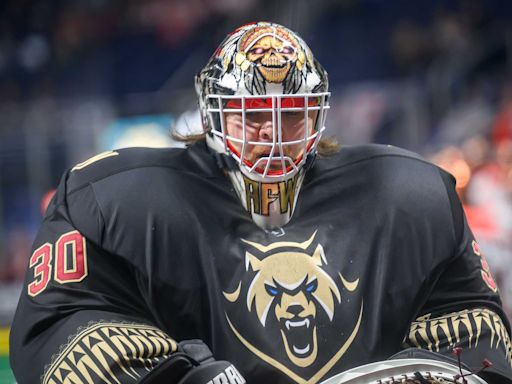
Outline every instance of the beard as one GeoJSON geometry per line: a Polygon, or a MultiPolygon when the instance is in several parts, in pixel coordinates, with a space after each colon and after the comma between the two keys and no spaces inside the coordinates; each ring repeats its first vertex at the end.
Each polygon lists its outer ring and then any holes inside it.
{"type": "MultiPolygon", "coordinates": [[[[295,162],[303,152],[303,148],[300,145],[294,149],[293,146],[284,146],[282,154],[279,147],[275,148],[273,154],[270,146],[255,146],[246,154],[245,159],[254,164],[258,163],[258,168],[265,168],[270,161],[269,169],[276,170],[281,170],[283,167],[282,157],[288,158],[295,162]],[[258,162],[258,159],[265,159],[258,162]],[[272,153],[272,158],[268,159],[271,155],[272,153]]],[[[291,165],[289,160],[284,159],[284,164],[285,168],[291,165]]]]}

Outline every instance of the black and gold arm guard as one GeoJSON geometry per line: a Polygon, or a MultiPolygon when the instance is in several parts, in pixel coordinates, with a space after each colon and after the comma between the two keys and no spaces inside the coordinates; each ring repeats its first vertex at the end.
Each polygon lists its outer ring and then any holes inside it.
{"type": "Polygon", "coordinates": [[[459,360],[468,367],[471,372],[483,371],[479,375],[491,383],[512,383],[508,375],[508,370],[512,364],[512,348],[508,329],[500,315],[489,308],[479,307],[458,311],[439,314],[429,313],[418,318],[412,323],[403,345],[407,348],[412,347],[422,349],[423,353],[434,352],[438,355],[454,358],[458,349],[460,353],[459,360]],[[487,365],[486,369],[482,371],[482,367],[487,365]]]}

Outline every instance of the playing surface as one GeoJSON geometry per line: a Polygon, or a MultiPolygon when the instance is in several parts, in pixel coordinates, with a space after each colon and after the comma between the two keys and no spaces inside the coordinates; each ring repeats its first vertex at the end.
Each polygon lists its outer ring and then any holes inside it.
{"type": "Polygon", "coordinates": [[[0,329],[0,384],[11,384],[15,383],[14,377],[10,369],[9,363],[8,352],[8,340],[9,330],[5,328],[0,329]]]}

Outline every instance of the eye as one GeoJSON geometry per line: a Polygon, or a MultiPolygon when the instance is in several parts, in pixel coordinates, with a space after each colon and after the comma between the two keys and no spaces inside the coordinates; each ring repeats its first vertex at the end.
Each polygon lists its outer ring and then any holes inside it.
{"type": "Polygon", "coordinates": [[[314,292],[317,288],[318,287],[318,283],[316,279],[306,285],[306,289],[305,287],[306,292],[310,293],[314,292]]]}
{"type": "Polygon", "coordinates": [[[251,53],[256,54],[261,54],[265,52],[265,49],[261,48],[262,47],[258,47],[253,49],[252,48],[251,53]]]}
{"type": "Polygon", "coordinates": [[[290,54],[294,52],[294,49],[292,47],[286,46],[281,49],[282,54],[283,53],[286,54],[290,54]]]}
{"type": "Polygon", "coordinates": [[[295,120],[303,117],[304,115],[304,113],[299,111],[293,111],[289,112],[283,112],[282,115],[284,119],[288,119],[291,120],[291,119],[295,120]]]}
{"type": "Polygon", "coordinates": [[[270,296],[277,296],[279,293],[278,289],[267,284],[265,284],[265,288],[267,292],[270,296]]]}

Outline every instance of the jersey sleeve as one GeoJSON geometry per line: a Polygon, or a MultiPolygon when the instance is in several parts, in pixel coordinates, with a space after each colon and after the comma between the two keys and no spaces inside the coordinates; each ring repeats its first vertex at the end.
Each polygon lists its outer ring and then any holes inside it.
{"type": "Polygon", "coordinates": [[[455,191],[452,177],[442,172],[443,180],[448,192],[453,220],[452,232],[455,239],[453,255],[443,264],[436,267],[432,274],[431,290],[428,294],[422,309],[412,323],[404,340],[404,346],[421,348],[453,357],[455,348],[460,346],[461,360],[475,372],[480,370],[484,364],[484,359],[492,363],[492,367],[485,369],[480,375],[492,382],[512,382],[512,347],[510,339],[510,325],[502,309],[499,291],[484,254],[481,250],[468,225],[460,202],[455,191]]]}
{"type": "Polygon", "coordinates": [[[11,364],[18,383],[66,384],[71,383],[137,383],[157,365],[178,349],[177,343],[158,327],[144,299],[142,277],[128,261],[120,256],[106,251],[98,244],[101,233],[101,216],[91,199],[84,198],[74,202],[90,212],[84,223],[78,228],[70,217],[66,198],[65,183],[61,183],[56,196],[50,206],[33,246],[23,290],[12,326],[10,342],[11,364]]]}

